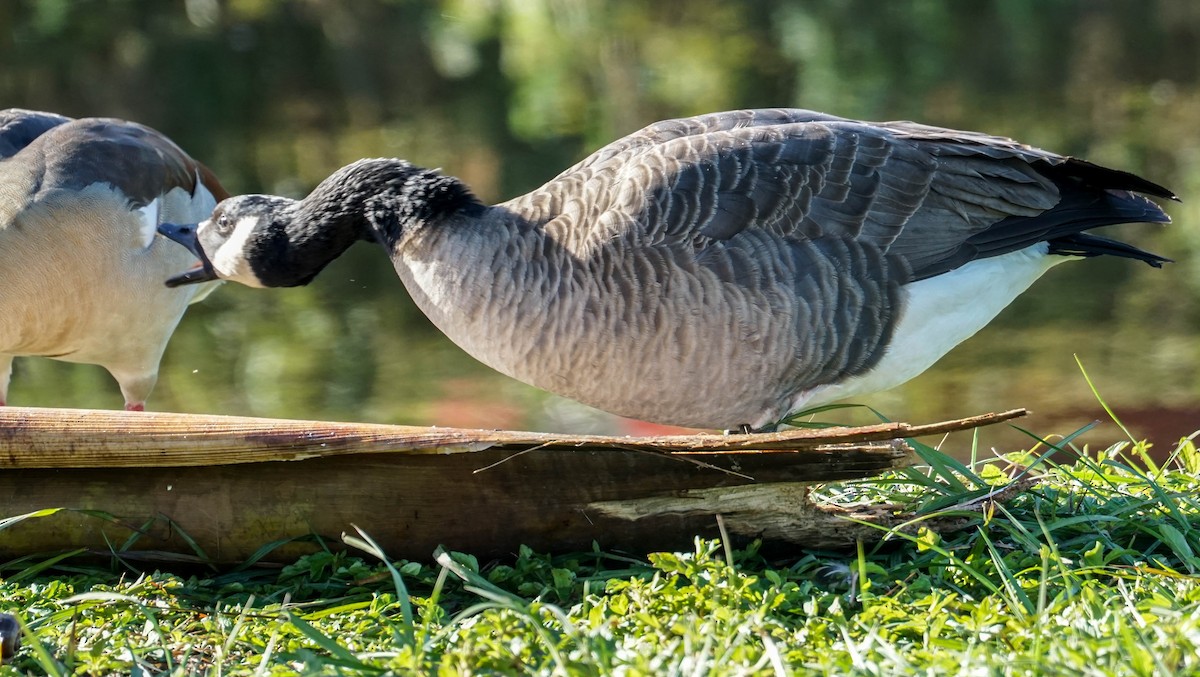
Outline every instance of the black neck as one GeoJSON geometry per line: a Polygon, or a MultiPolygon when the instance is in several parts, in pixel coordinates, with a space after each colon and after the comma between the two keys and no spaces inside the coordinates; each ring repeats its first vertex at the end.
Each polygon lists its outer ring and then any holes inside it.
{"type": "Polygon", "coordinates": [[[369,194],[364,194],[362,213],[375,238],[391,250],[406,232],[436,224],[451,216],[464,211],[472,213],[483,208],[462,182],[453,177],[443,175],[436,171],[419,168],[399,160],[364,160],[349,167],[364,170],[371,175],[369,194]]]}
{"type": "Polygon", "coordinates": [[[439,222],[452,214],[483,208],[458,179],[392,159],[359,160],[339,170],[319,184],[307,198],[297,204],[278,229],[278,237],[267,238],[262,244],[277,249],[265,259],[283,263],[269,271],[256,271],[267,286],[294,286],[306,284],[329,263],[359,240],[378,241],[391,252],[405,232],[439,222]]]}
{"type": "Polygon", "coordinates": [[[482,207],[458,179],[396,159],[366,159],[346,166],[321,183],[304,202],[301,210],[314,222],[350,219],[356,221],[360,239],[377,239],[386,245],[393,246],[407,230],[433,224],[460,211],[482,207]]]}

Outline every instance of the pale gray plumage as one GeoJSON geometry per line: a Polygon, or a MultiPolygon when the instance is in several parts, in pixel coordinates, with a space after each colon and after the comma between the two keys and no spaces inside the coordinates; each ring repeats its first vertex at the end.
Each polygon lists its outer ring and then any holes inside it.
{"type": "Polygon", "coordinates": [[[1168,190],[1134,176],[1018,144],[1009,139],[902,122],[870,124],[795,109],[728,112],[657,123],[607,146],[529,194],[490,208],[482,205],[455,179],[396,160],[363,160],[336,172],[303,201],[247,195],[224,202],[199,226],[161,229],[202,256],[207,269],[182,281],[221,277],[256,286],[304,285],[357,238],[383,243],[408,291],[435,324],[474,357],[520,380],[621,415],[701,428],[769,424],[796,408],[892,386],[913,376],[984,324],[1055,262],[1070,256],[1118,255],[1160,265],[1164,258],[1081,231],[1122,221],[1169,221],[1158,206],[1133,191],[1172,198],[1168,190]]]}
{"type": "Polygon", "coordinates": [[[160,220],[198,220],[206,217],[218,200],[228,196],[211,172],[158,132],[137,124],[113,119],[87,118],[78,120],[43,112],[10,109],[0,111],[0,405],[6,402],[13,356],[38,356],[104,366],[118,381],[128,409],[141,409],[154,384],[165,346],[188,305],[211,291],[213,284],[180,290],[163,288],[162,278],[196,260],[184,250],[157,237],[154,231],[160,220]]]}

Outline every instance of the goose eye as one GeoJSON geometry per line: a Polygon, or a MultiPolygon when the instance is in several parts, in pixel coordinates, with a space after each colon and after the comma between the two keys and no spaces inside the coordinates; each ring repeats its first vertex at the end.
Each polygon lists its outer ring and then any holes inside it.
{"type": "Polygon", "coordinates": [[[217,219],[216,225],[220,234],[227,235],[231,229],[231,222],[227,215],[221,214],[217,219]]]}

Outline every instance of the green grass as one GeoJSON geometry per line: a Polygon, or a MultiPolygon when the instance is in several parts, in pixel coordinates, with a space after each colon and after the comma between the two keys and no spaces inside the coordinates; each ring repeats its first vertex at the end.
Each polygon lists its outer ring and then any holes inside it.
{"type": "Polygon", "coordinates": [[[350,551],[329,548],[281,568],[247,567],[239,571],[140,572],[119,562],[93,564],[73,558],[14,561],[0,568],[0,610],[15,614],[25,623],[24,647],[1,673],[278,675],[283,674],[459,674],[463,673],[600,675],[813,674],[941,674],[1158,675],[1200,672],[1200,451],[1185,440],[1165,464],[1152,463],[1143,445],[1120,445],[1068,465],[1055,465],[1032,453],[1012,454],[1001,462],[963,464],[928,447],[919,448],[929,467],[818,489],[817,499],[845,504],[890,502],[928,516],[963,515],[960,529],[938,535],[915,524],[852,553],[790,551],[754,546],[727,551],[719,542],[697,541],[692,551],[631,558],[602,551],[553,555],[522,549],[508,561],[479,563],[469,555],[440,553],[428,562],[388,562],[369,539],[370,525],[348,539],[350,551]],[[1013,481],[1037,483],[980,513],[963,510],[1013,481]]]}

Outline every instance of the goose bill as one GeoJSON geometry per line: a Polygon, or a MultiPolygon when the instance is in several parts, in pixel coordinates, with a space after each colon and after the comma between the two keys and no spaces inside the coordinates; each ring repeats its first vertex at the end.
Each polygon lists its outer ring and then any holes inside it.
{"type": "Polygon", "coordinates": [[[217,280],[218,276],[197,240],[197,224],[176,224],[162,223],[157,228],[158,232],[169,239],[185,247],[199,260],[194,266],[183,272],[168,278],[165,282],[166,286],[171,287],[217,280]]]}

